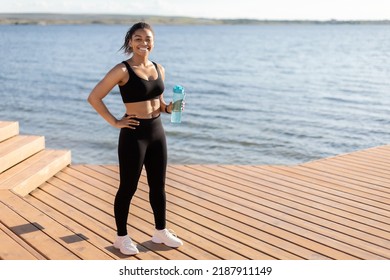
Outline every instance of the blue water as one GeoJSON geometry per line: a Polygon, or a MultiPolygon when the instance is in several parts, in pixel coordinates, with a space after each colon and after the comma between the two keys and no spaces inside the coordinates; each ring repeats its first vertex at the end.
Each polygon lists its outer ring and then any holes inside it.
{"type": "MultiPolygon", "coordinates": [[[[169,146],[169,163],[187,164],[200,163],[227,164],[293,164],[390,143],[390,25],[265,25],[261,26],[155,26],[156,45],[151,57],[166,68],[166,100],[170,101],[174,84],[182,84],[186,90],[186,105],[181,124],[172,124],[168,115],[162,115],[169,146]]],[[[118,50],[129,26],[71,25],[67,26],[0,26],[0,120],[19,121],[22,134],[45,135],[47,148],[72,150],[72,163],[91,163],[102,164],[117,163],[117,144],[118,130],[108,125],[86,102],[89,92],[111,67],[127,58],[118,50]]],[[[124,108],[118,91],[115,87],[105,100],[108,107],[118,118],[124,114],[124,108]]]]}

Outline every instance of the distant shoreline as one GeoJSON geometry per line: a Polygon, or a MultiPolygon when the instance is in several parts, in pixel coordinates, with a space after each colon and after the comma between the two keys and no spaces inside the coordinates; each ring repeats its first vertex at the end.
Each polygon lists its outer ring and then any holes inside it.
{"type": "Polygon", "coordinates": [[[390,20],[328,20],[324,21],[318,20],[268,20],[246,19],[223,19],[199,18],[172,16],[139,15],[109,14],[66,14],[44,13],[0,13],[0,25],[50,25],[95,24],[106,24],[108,25],[123,24],[127,25],[139,21],[145,21],[154,25],[268,25],[291,24],[390,24],[390,20]]]}

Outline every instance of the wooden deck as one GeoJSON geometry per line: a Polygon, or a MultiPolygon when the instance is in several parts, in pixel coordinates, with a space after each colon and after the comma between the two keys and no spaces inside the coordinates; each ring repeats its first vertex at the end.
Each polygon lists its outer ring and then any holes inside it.
{"type": "Polygon", "coordinates": [[[141,178],[137,192],[132,202],[129,219],[129,233],[141,252],[135,256],[124,256],[112,247],[115,230],[113,211],[113,202],[118,184],[118,167],[110,165],[70,165],[23,198],[10,190],[0,190],[0,259],[51,259],[55,260],[74,259],[138,259],[203,260],[226,259],[230,260],[245,259],[265,260],[272,259],[292,260],[299,259],[362,259],[369,260],[390,259],[390,144],[295,166],[243,166],[221,165],[169,165],[167,177],[167,223],[186,244],[176,250],[152,243],[149,238],[153,232],[153,219],[148,199],[148,189],[144,173],[141,178]]]}

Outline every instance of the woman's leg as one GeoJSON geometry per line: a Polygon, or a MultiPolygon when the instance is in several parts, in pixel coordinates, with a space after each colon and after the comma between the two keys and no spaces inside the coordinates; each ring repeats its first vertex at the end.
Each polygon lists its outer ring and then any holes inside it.
{"type": "Polygon", "coordinates": [[[166,229],[166,206],[165,183],[167,164],[167,147],[165,133],[159,118],[153,121],[153,135],[147,149],[144,162],[148,180],[149,188],[149,195],[150,203],[152,207],[155,221],[155,227],[156,229],[152,237],[152,242],[157,243],[163,243],[168,246],[175,248],[184,244],[171,230],[166,229]]]}
{"type": "Polygon", "coordinates": [[[167,147],[165,133],[159,120],[156,120],[156,125],[154,128],[154,134],[153,141],[149,143],[146,153],[144,162],[149,186],[149,199],[153,211],[155,222],[155,229],[165,229],[166,223],[166,206],[165,183],[167,163],[167,147]]]}
{"type": "Polygon", "coordinates": [[[117,235],[122,236],[127,235],[127,222],[131,199],[136,191],[140,175],[142,171],[146,148],[142,141],[137,140],[136,131],[129,129],[122,129],[120,133],[118,145],[119,170],[120,174],[120,184],[114,202],[114,211],[117,230],[117,235]]]}

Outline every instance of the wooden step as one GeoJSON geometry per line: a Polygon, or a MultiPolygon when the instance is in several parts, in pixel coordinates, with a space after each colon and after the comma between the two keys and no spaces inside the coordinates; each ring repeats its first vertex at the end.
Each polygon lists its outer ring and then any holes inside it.
{"type": "Polygon", "coordinates": [[[45,148],[45,140],[43,136],[31,136],[17,135],[6,140],[0,143],[0,173],[1,173],[15,165],[45,148]]]}
{"type": "Polygon", "coordinates": [[[10,138],[19,134],[19,126],[18,122],[14,122],[0,121],[0,142],[10,138]]]}
{"type": "Polygon", "coordinates": [[[0,190],[9,189],[20,196],[24,196],[28,194],[71,163],[71,152],[66,150],[43,150],[32,156],[15,166],[0,174],[0,190]]]}

